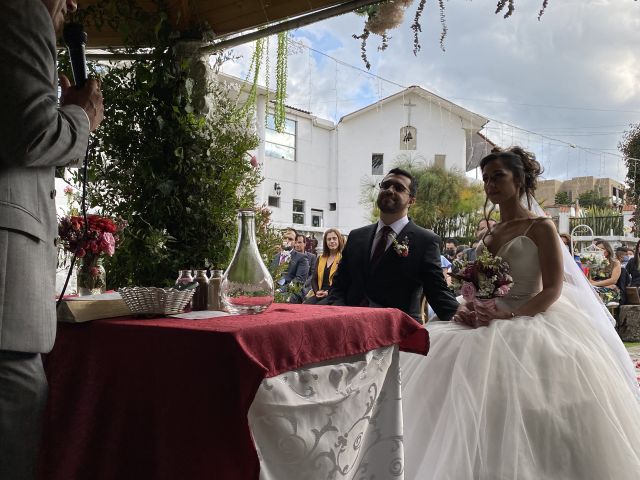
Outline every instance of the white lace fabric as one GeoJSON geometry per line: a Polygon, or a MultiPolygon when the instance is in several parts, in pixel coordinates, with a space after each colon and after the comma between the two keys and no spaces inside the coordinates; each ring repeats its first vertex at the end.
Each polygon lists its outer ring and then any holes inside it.
{"type": "Polygon", "coordinates": [[[307,480],[380,478],[403,480],[402,416],[400,388],[398,346],[388,346],[356,356],[309,366],[264,380],[261,384],[249,411],[249,424],[260,462],[260,480],[307,480]]]}

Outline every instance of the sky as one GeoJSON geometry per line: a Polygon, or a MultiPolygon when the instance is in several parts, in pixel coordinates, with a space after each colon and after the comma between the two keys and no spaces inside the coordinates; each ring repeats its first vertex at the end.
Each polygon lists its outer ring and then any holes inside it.
{"type": "MultiPolygon", "coordinates": [[[[440,46],[441,27],[438,1],[427,1],[422,17],[421,50],[414,57],[412,24],[418,0],[406,10],[403,24],[389,32],[389,47],[379,52],[380,36],[369,36],[368,53],[371,69],[367,71],[360,56],[360,41],[352,38],[352,34],[361,34],[365,17],[350,13],[291,31],[286,104],[309,111],[320,117],[336,121],[343,115],[416,84],[491,120],[483,132],[501,147],[519,143],[534,152],[545,169],[544,178],[563,179],[587,175],[625,180],[626,169],[617,146],[630,124],[640,122],[640,3],[633,0],[551,0],[541,20],[536,19],[543,0],[515,0],[515,13],[507,19],[495,14],[495,0],[451,0],[444,2],[447,30],[443,51],[440,46]]],[[[244,78],[247,74],[253,43],[232,50],[241,59],[224,64],[223,71],[244,78]]],[[[270,43],[272,71],[275,65],[275,37],[270,43]]]]}

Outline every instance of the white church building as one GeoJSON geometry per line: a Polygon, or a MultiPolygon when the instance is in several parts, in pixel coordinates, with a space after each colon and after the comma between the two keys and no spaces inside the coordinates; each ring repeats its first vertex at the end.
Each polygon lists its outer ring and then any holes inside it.
{"type": "Polygon", "coordinates": [[[361,204],[362,184],[377,185],[387,171],[395,166],[399,158],[410,158],[418,162],[437,165],[464,173],[472,168],[474,159],[488,152],[476,152],[483,143],[479,132],[489,119],[459,106],[418,86],[411,87],[344,116],[337,123],[317,117],[311,113],[287,107],[285,133],[276,133],[271,113],[265,118],[265,95],[259,93],[256,108],[258,132],[261,141],[255,155],[262,168],[264,180],[258,191],[257,203],[268,205],[272,213],[272,221],[276,227],[293,227],[301,231],[315,234],[318,239],[327,227],[337,227],[344,234],[370,222],[370,208],[361,204]]]}

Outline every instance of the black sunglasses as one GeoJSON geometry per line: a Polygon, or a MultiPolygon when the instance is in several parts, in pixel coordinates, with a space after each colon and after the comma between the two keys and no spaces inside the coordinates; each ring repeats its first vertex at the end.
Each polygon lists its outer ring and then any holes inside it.
{"type": "Polygon", "coordinates": [[[379,188],[383,190],[387,190],[391,188],[392,188],[398,193],[409,193],[410,191],[408,188],[403,185],[399,183],[388,180],[379,183],[379,188]]]}

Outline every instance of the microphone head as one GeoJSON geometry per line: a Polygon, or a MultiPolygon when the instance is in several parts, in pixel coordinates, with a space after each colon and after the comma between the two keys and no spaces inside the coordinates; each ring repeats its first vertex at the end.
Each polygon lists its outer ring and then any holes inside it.
{"type": "Polygon", "coordinates": [[[78,23],[68,23],[64,25],[63,36],[64,41],[67,47],[80,46],[86,45],[87,39],[87,35],[83,28],[82,24],[78,23]]]}

